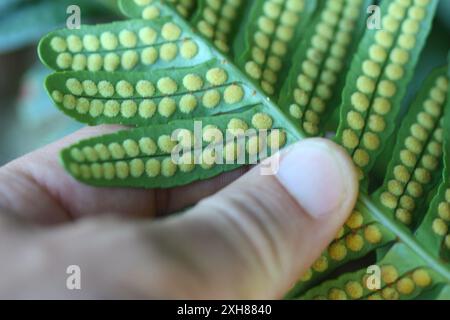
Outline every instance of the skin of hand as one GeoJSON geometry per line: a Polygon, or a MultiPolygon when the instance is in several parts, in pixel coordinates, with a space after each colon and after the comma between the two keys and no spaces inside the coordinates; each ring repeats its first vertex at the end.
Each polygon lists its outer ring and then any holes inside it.
{"type": "Polygon", "coordinates": [[[278,172],[274,175],[262,175],[258,166],[251,169],[241,169],[216,178],[169,190],[151,190],[96,188],[80,184],[64,172],[58,161],[58,152],[64,147],[84,138],[116,131],[117,127],[101,126],[84,129],[58,142],[27,155],[0,168],[0,298],[112,299],[121,298],[216,299],[277,299],[282,297],[312,264],[335,236],[354,207],[358,191],[357,177],[351,160],[341,148],[326,139],[306,139],[281,152],[278,172]],[[67,268],[71,265],[79,265],[81,272],[81,290],[67,290],[67,268]],[[182,214],[171,214],[189,206],[193,206],[182,214]]]}

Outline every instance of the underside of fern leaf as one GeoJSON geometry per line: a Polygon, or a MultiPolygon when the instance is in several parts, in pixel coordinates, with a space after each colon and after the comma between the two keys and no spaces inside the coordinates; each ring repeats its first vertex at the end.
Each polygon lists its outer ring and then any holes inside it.
{"type": "Polygon", "coordinates": [[[90,125],[121,124],[130,128],[119,132],[78,142],[61,152],[63,166],[78,180],[96,186],[168,188],[210,178],[243,165],[256,163],[282,148],[307,136],[323,135],[329,128],[338,127],[335,141],[341,144],[353,158],[362,182],[361,195],[355,210],[334,240],[287,296],[291,298],[411,299],[425,296],[446,297],[450,283],[448,226],[450,219],[449,150],[449,133],[448,66],[437,69],[425,81],[403,119],[397,118],[432,22],[438,0],[381,0],[382,30],[365,29],[367,6],[374,2],[366,0],[281,0],[247,1],[235,0],[209,1],[119,0],[121,10],[130,20],[95,26],[84,26],[79,30],[58,30],[44,37],[39,46],[40,59],[56,72],[47,78],[45,86],[59,110],[76,120],[90,125]],[[376,254],[373,260],[382,269],[382,286],[375,290],[368,288],[366,269],[350,273],[343,272],[349,263],[376,254]],[[373,194],[368,194],[368,184],[374,162],[389,143],[395,143],[386,171],[383,185],[373,194]],[[342,117],[338,124],[330,124],[337,113],[342,117]],[[348,68],[347,76],[340,74],[348,68]]]}

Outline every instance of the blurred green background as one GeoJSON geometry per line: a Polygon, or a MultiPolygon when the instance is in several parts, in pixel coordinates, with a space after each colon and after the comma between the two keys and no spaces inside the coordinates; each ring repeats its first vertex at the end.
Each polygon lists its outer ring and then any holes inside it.
{"type": "MultiPolygon", "coordinates": [[[[0,0],[0,164],[1,165],[25,153],[51,142],[80,128],[81,125],[63,115],[54,108],[43,88],[43,81],[49,71],[39,63],[36,52],[36,44],[40,37],[53,29],[63,27],[67,17],[66,10],[69,5],[75,4],[80,6],[82,23],[87,24],[120,19],[115,0],[0,0]]],[[[416,74],[416,80],[411,84],[409,99],[418,88],[425,75],[434,67],[445,64],[448,51],[450,50],[450,0],[441,0],[438,16],[434,23],[433,30],[421,58],[416,74]]],[[[404,104],[407,106],[408,98],[404,104]]]]}

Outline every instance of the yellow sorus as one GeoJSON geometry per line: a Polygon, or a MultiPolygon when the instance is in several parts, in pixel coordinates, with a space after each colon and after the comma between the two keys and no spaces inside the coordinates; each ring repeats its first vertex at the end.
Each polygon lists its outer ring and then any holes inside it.
{"type": "Polygon", "coordinates": [[[356,229],[361,227],[364,221],[364,219],[362,215],[359,211],[354,211],[350,216],[346,222],[347,227],[348,227],[351,229],[356,229]]]}
{"type": "Polygon", "coordinates": [[[96,144],[94,147],[94,148],[97,153],[100,160],[105,161],[110,159],[111,155],[111,154],[108,148],[103,144],[96,144]]]}
{"type": "Polygon", "coordinates": [[[121,109],[120,105],[117,101],[113,100],[109,100],[105,103],[104,110],[104,115],[110,118],[116,117],[119,113],[121,109]]]}
{"type": "Polygon", "coordinates": [[[448,202],[441,202],[438,207],[438,213],[439,217],[446,221],[450,221],[450,203],[448,202]]]}
{"type": "Polygon", "coordinates": [[[166,61],[170,61],[174,60],[178,53],[178,48],[176,44],[172,43],[164,43],[160,48],[160,56],[162,60],[166,61]]]}
{"type": "Polygon", "coordinates": [[[137,111],[137,103],[132,100],[127,100],[123,101],[120,107],[120,112],[124,118],[131,118],[135,116],[137,111]]]}
{"type": "Polygon", "coordinates": [[[205,108],[211,109],[217,107],[219,104],[221,99],[221,95],[219,91],[214,89],[215,90],[209,90],[206,92],[205,93],[202,98],[202,103],[205,108]]]}
{"type": "Polygon", "coordinates": [[[273,124],[273,120],[272,119],[268,114],[264,113],[256,113],[252,118],[252,123],[253,127],[260,130],[264,129],[266,130],[271,128],[273,124]]]}
{"type": "Polygon", "coordinates": [[[248,131],[248,124],[243,120],[236,118],[234,118],[230,120],[227,126],[228,132],[229,132],[233,135],[240,135],[244,134],[247,129],[248,131]]]}
{"type": "Polygon", "coordinates": [[[387,284],[391,284],[397,281],[399,275],[398,274],[397,270],[394,266],[390,265],[386,265],[381,267],[381,276],[383,281],[387,284]]]}
{"type": "Polygon", "coordinates": [[[63,101],[64,96],[60,91],[56,90],[54,90],[51,95],[52,95],[52,99],[56,102],[58,103],[62,103],[63,101]]]}
{"type": "Polygon", "coordinates": [[[384,131],[386,127],[386,123],[382,116],[373,114],[375,115],[370,115],[369,118],[368,125],[370,130],[374,132],[380,132],[384,131]]]}
{"type": "Polygon", "coordinates": [[[409,55],[408,51],[398,48],[394,48],[396,49],[393,49],[390,55],[390,57],[391,61],[400,65],[403,65],[407,63],[409,59],[409,55]]]}
{"type": "Polygon", "coordinates": [[[103,80],[98,83],[98,88],[99,94],[103,97],[108,98],[113,96],[115,92],[114,87],[110,82],[103,80]]]}
{"type": "Polygon", "coordinates": [[[220,68],[214,68],[209,70],[206,74],[206,78],[208,82],[214,86],[219,86],[225,84],[228,79],[228,77],[227,73],[224,69],[220,68]]]}
{"type": "Polygon", "coordinates": [[[148,156],[152,156],[152,155],[156,154],[157,148],[156,144],[153,139],[152,139],[148,137],[144,137],[139,140],[139,148],[142,153],[148,156]]]}
{"type": "Polygon", "coordinates": [[[183,95],[180,100],[179,103],[179,108],[182,113],[188,114],[192,112],[197,106],[198,105],[197,98],[193,95],[189,94],[187,95],[183,95]]]}
{"type": "Polygon", "coordinates": [[[142,18],[145,20],[152,20],[159,17],[160,15],[160,11],[158,7],[154,6],[147,6],[142,12],[142,18]]]}
{"type": "Polygon", "coordinates": [[[378,93],[381,97],[390,98],[394,96],[397,91],[396,85],[392,82],[387,80],[383,80],[381,81],[380,82],[377,91],[378,93]]]}
{"type": "Polygon", "coordinates": [[[81,165],[80,168],[81,173],[81,177],[86,180],[90,179],[92,177],[92,173],[89,166],[87,165],[81,165]]]}
{"type": "Polygon", "coordinates": [[[214,148],[210,148],[208,147],[204,150],[203,150],[201,158],[201,167],[206,170],[211,169],[218,160],[219,159],[214,148]]]}
{"type": "Polygon", "coordinates": [[[108,53],[104,58],[104,69],[109,72],[115,71],[119,66],[121,62],[120,59],[120,57],[115,53],[108,53]]]}
{"type": "Polygon", "coordinates": [[[184,42],[183,40],[180,50],[181,56],[186,59],[190,59],[194,58],[197,54],[198,52],[198,47],[196,43],[194,41],[190,40],[185,40],[184,42]]]}
{"type": "Polygon", "coordinates": [[[179,164],[178,165],[181,172],[187,173],[192,171],[195,169],[194,158],[193,154],[191,153],[185,153],[180,157],[179,162],[179,164]]]}
{"type": "Polygon", "coordinates": [[[145,166],[145,171],[148,177],[155,177],[159,175],[161,171],[161,162],[155,159],[150,159],[146,161],[145,166]]]}
{"type": "Polygon", "coordinates": [[[130,163],[130,173],[132,177],[137,178],[141,177],[144,174],[145,170],[145,165],[142,159],[133,159],[130,163]]]}
{"type": "Polygon", "coordinates": [[[152,97],[155,93],[155,88],[153,84],[149,81],[145,80],[140,80],[136,85],[136,90],[139,95],[145,98],[152,97]]]}
{"type": "Polygon", "coordinates": [[[130,157],[135,157],[139,155],[140,151],[138,144],[136,141],[129,139],[128,139],[123,142],[123,147],[127,156],[130,157]]]}
{"type": "Polygon", "coordinates": [[[116,174],[119,179],[125,179],[129,177],[130,171],[129,165],[125,162],[124,161],[120,161],[115,164],[116,174]]]}
{"type": "Polygon", "coordinates": [[[308,269],[302,276],[300,279],[300,281],[304,282],[309,281],[312,277],[313,273],[311,269],[308,269]]]}
{"type": "Polygon", "coordinates": [[[391,193],[396,196],[399,196],[403,194],[405,188],[404,187],[403,183],[397,180],[389,180],[387,186],[387,190],[391,193]]]}
{"type": "Polygon", "coordinates": [[[359,138],[357,134],[353,131],[349,129],[347,129],[343,131],[342,141],[343,139],[343,146],[349,149],[353,149],[357,147],[359,143],[359,138]]]}
{"type": "Polygon", "coordinates": [[[429,130],[432,130],[434,127],[435,122],[434,118],[430,115],[424,112],[420,112],[417,116],[417,122],[423,127],[429,130]]]}
{"type": "Polygon", "coordinates": [[[170,177],[174,176],[177,170],[177,166],[170,157],[164,159],[161,164],[161,172],[164,177],[170,177]]]}
{"type": "Polygon", "coordinates": [[[292,104],[289,108],[290,115],[296,119],[300,119],[303,115],[303,113],[300,107],[296,104],[292,104]]]}
{"type": "Polygon", "coordinates": [[[369,107],[369,97],[364,94],[360,92],[356,92],[352,94],[351,99],[352,105],[357,111],[362,112],[366,112],[369,107]]]}
{"type": "Polygon", "coordinates": [[[393,34],[387,31],[383,30],[378,30],[375,34],[375,39],[376,43],[388,49],[393,45],[394,39],[393,34]]]}
{"type": "Polygon", "coordinates": [[[130,70],[134,68],[138,63],[139,61],[139,57],[137,52],[133,50],[128,50],[124,52],[121,59],[121,65],[124,70],[130,70]]]}
{"type": "Polygon", "coordinates": [[[428,170],[419,167],[419,168],[416,169],[414,173],[414,176],[417,181],[422,184],[426,184],[430,182],[432,177],[431,178],[431,174],[428,170]]]}
{"type": "Polygon", "coordinates": [[[445,193],[445,198],[446,202],[450,203],[450,189],[447,189],[445,193]]]}
{"type": "Polygon", "coordinates": [[[75,163],[71,163],[69,166],[69,170],[72,175],[76,177],[79,177],[81,174],[80,167],[79,165],[75,163]]]}
{"type": "Polygon", "coordinates": [[[450,234],[447,234],[444,241],[446,248],[450,250],[450,234]]]}
{"type": "Polygon", "coordinates": [[[442,110],[442,106],[437,103],[436,101],[429,99],[428,99],[424,102],[423,106],[425,111],[432,116],[438,118],[436,117],[440,117],[442,110]]]}
{"type": "Polygon", "coordinates": [[[73,58],[71,54],[65,52],[58,55],[56,60],[57,66],[61,69],[65,69],[69,68],[72,64],[73,58]]]}
{"type": "Polygon", "coordinates": [[[398,199],[396,196],[389,192],[383,192],[380,197],[380,200],[382,204],[388,208],[393,209],[395,209],[398,203],[398,199]]]}
{"type": "Polygon", "coordinates": [[[66,40],[69,51],[74,53],[81,52],[83,49],[83,44],[81,38],[75,35],[69,35],[66,40]]]}
{"type": "Polygon", "coordinates": [[[83,91],[89,96],[94,96],[98,93],[98,89],[96,83],[91,80],[84,80],[82,83],[82,91],[83,91]]]}
{"type": "Polygon", "coordinates": [[[243,88],[239,85],[235,84],[232,84],[225,89],[224,94],[224,99],[225,103],[230,104],[238,103],[238,102],[242,101],[242,100],[244,96],[244,92],[243,88]]]}
{"type": "Polygon", "coordinates": [[[64,52],[67,50],[67,44],[66,40],[60,37],[53,37],[51,41],[50,40],[50,45],[51,47],[54,51],[59,53],[64,52]]]}
{"type": "Polygon", "coordinates": [[[419,140],[425,142],[428,138],[429,136],[427,130],[420,125],[418,124],[413,124],[410,129],[410,131],[412,135],[413,136],[419,140]]]}
{"type": "Polygon", "coordinates": [[[360,113],[354,111],[350,111],[347,115],[347,120],[348,124],[352,129],[356,130],[360,130],[364,128],[365,123],[364,119],[360,113]]]}
{"type": "Polygon", "coordinates": [[[350,234],[345,238],[347,248],[351,250],[352,251],[357,252],[361,250],[364,246],[364,241],[363,237],[358,234],[350,234]]]}
{"type": "Polygon", "coordinates": [[[144,27],[139,30],[139,38],[141,42],[145,45],[151,45],[155,43],[157,39],[158,35],[156,31],[153,29],[149,27],[144,27]]]}
{"type": "Polygon", "coordinates": [[[274,151],[278,150],[286,144],[287,138],[286,133],[277,129],[276,130],[272,130],[268,137],[267,142],[268,147],[269,147],[274,151]]]}
{"type": "Polygon", "coordinates": [[[81,98],[77,100],[77,103],[76,108],[77,112],[81,114],[85,114],[89,112],[90,104],[89,100],[88,100],[85,98],[81,98]]]}
{"type": "Polygon", "coordinates": [[[64,108],[71,110],[75,109],[77,103],[77,99],[72,95],[64,95],[63,100],[63,104],[64,108]]]}
{"type": "Polygon", "coordinates": [[[407,210],[403,208],[400,208],[396,210],[395,215],[396,219],[406,225],[410,225],[412,221],[412,213],[407,210]]]}
{"type": "Polygon", "coordinates": [[[136,35],[133,31],[127,30],[122,30],[119,34],[119,41],[122,46],[126,48],[133,48],[137,46],[137,44],[138,40],[136,35]]]}
{"type": "Polygon", "coordinates": [[[440,219],[441,218],[435,218],[432,224],[432,228],[434,232],[435,233],[440,236],[444,236],[446,235],[448,231],[448,227],[444,220],[440,219]]]}
{"type": "Polygon", "coordinates": [[[97,36],[88,34],[83,37],[83,45],[86,50],[92,52],[99,50],[100,46],[100,42],[97,36]]]}
{"type": "Polygon", "coordinates": [[[112,143],[108,145],[108,148],[111,154],[112,158],[117,160],[122,159],[125,157],[125,151],[122,145],[121,145],[117,143],[112,143]]]}
{"type": "Polygon", "coordinates": [[[132,85],[128,82],[124,80],[120,80],[116,85],[116,90],[117,94],[124,98],[128,98],[134,95],[134,89],[132,85]]]}
{"type": "Polygon", "coordinates": [[[260,67],[254,62],[252,61],[250,61],[246,63],[245,68],[246,73],[251,77],[255,79],[260,79],[262,75],[262,71],[260,67]]]}
{"type": "Polygon", "coordinates": [[[347,254],[347,250],[345,246],[341,243],[337,242],[339,243],[334,243],[330,245],[328,249],[328,253],[331,259],[338,261],[339,261],[343,260],[346,256],[347,254]]]}
{"type": "Polygon", "coordinates": [[[173,99],[168,97],[164,97],[166,98],[161,99],[158,105],[158,113],[162,116],[167,118],[173,115],[173,114],[176,110],[176,101],[173,99]]]}
{"type": "Polygon", "coordinates": [[[157,142],[159,149],[165,153],[171,153],[173,149],[176,145],[177,144],[175,140],[174,142],[169,135],[163,135],[159,137],[157,142]]]}
{"type": "Polygon", "coordinates": [[[392,63],[390,63],[386,68],[386,75],[389,79],[394,81],[397,80],[401,79],[404,75],[404,70],[402,66],[398,64],[392,63]]]}
{"type": "Polygon", "coordinates": [[[376,44],[374,44],[369,47],[369,55],[370,59],[376,62],[380,63],[384,63],[387,57],[387,50],[381,46],[376,44]]]}
{"type": "Polygon", "coordinates": [[[328,299],[333,300],[347,300],[347,296],[345,292],[343,290],[335,288],[333,288],[329,290],[328,295],[328,299]]]}
{"type": "Polygon", "coordinates": [[[404,165],[407,167],[413,168],[416,165],[417,161],[417,157],[414,153],[409,150],[402,150],[400,153],[400,159],[403,165],[404,165]]]}
{"type": "Polygon", "coordinates": [[[363,295],[364,290],[360,283],[355,281],[350,281],[345,284],[345,290],[348,295],[351,299],[358,299],[362,297],[363,295]]]}
{"type": "Polygon", "coordinates": [[[168,41],[175,41],[179,39],[181,35],[181,31],[180,27],[175,24],[171,22],[169,22],[164,24],[161,30],[161,34],[164,39],[168,41]]]}
{"type": "Polygon", "coordinates": [[[70,152],[70,156],[77,162],[83,162],[87,159],[86,158],[84,154],[80,149],[76,148],[72,148],[70,152]]]}
{"type": "Polygon", "coordinates": [[[223,140],[223,134],[221,130],[217,127],[213,125],[208,125],[203,128],[203,140],[206,142],[219,142],[223,140]]]}
{"type": "Polygon", "coordinates": [[[423,189],[422,185],[415,181],[411,181],[408,185],[407,188],[408,194],[414,198],[419,198],[421,197],[423,193],[423,189]]]}
{"type": "Polygon", "coordinates": [[[86,69],[88,61],[86,56],[83,54],[75,54],[73,57],[72,64],[71,68],[75,71],[82,71],[86,69]]]}
{"type": "Polygon", "coordinates": [[[116,49],[118,45],[118,40],[116,35],[110,32],[103,32],[100,37],[100,41],[102,48],[106,49],[111,51],[116,49]]]}
{"type": "Polygon", "coordinates": [[[405,139],[405,146],[408,150],[417,155],[421,155],[420,154],[423,150],[423,143],[416,138],[411,136],[405,139]]]}
{"type": "Polygon", "coordinates": [[[77,95],[82,95],[83,91],[83,87],[79,80],[78,80],[74,78],[71,78],[66,81],[66,86],[67,88],[72,94],[77,95]]]}
{"type": "Polygon", "coordinates": [[[408,295],[412,293],[415,289],[415,283],[409,277],[405,277],[396,282],[396,287],[398,292],[403,295],[408,295]]]}
{"type": "Polygon", "coordinates": [[[151,100],[143,100],[139,105],[139,114],[142,118],[147,119],[152,118],[156,111],[156,103],[151,100]]]}
{"type": "Polygon", "coordinates": [[[107,180],[111,180],[115,177],[116,171],[114,165],[111,163],[105,163],[102,165],[104,178],[107,180]]]}
{"type": "Polygon", "coordinates": [[[183,85],[187,90],[192,91],[196,91],[200,90],[203,86],[203,81],[201,77],[197,75],[193,74],[187,74],[183,79],[183,85]]]}
{"type": "Polygon", "coordinates": [[[321,256],[315,261],[312,267],[314,271],[319,272],[324,272],[328,267],[328,260],[325,256],[321,256]]]}
{"type": "Polygon", "coordinates": [[[372,244],[376,244],[380,242],[382,239],[382,234],[379,228],[375,225],[368,225],[364,230],[364,236],[367,241],[372,244]]]}
{"type": "Polygon", "coordinates": [[[103,66],[103,57],[99,54],[90,54],[87,61],[87,67],[89,71],[91,71],[95,72],[101,70],[103,66]]]}
{"type": "Polygon", "coordinates": [[[353,156],[353,160],[356,165],[361,168],[365,167],[369,164],[370,160],[370,157],[366,150],[360,149],[356,149],[353,156]]]}
{"type": "Polygon", "coordinates": [[[408,34],[401,34],[398,39],[398,43],[401,48],[406,50],[410,50],[413,49],[416,43],[416,38],[414,35],[408,34]]]}
{"type": "Polygon", "coordinates": [[[382,297],[386,300],[398,300],[399,298],[399,293],[394,288],[386,287],[381,292],[382,297]]]}
{"type": "Polygon", "coordinates": [[[376,150],[378,149],[380,145],[380,141],[379,137],[375,134],[371,132],[365,132],[363,136],[363,144],[366,149],[371,150],[376,150]]]}
{"type": "Polygon", "coordinates": [[[370,60],[365,60],[362,65],[362,69],[364,73],[365,74],[370,77],[372,78],[376,78],[380,75],[381,71],[381,67],[380,64],[370,60]]]}
{"type": "Polygon", "coordinates": [[[155,48],[151,47],[152,48],[145,48],[141,53],[141,60],[144,65],[150,65],[154,63],[155,63],[158,58],[159,53],[158,52],[155,48]]]}
{"type": "Polygon", "coordinates": [[[435,157],[431,155],[425,154],[427,155],[424,155],[421,161],[421,165],[426,169],[432,171],[436,169],[438,167],[439,163],[438,159],[435,157]]]}
{"type": "Polygon", "coordinates": [[[424,269],[416,269],[412,274],[412,278],[415,284],[420,287],[426,287],[430,285],[432,281],[432,280],[428,272],[424,269]]]}
{"type": "Polygon", "coordinates": [[[376,84],[375,86],[375,81],[365,76],[359,76],[357,80],[356,85],[359,91],[366,94],[372,94],[375,90],[376,84]]]}
{"type": "Polygon", "coordinates": [[[83,148],[82,151],[85,156],[86,160],[90,162],[94,162],[98,161],[98,155],[96,151],[93,147],[87,146],[83,148]]]}
{"type": "Polygon", "coordinates": [[[175,93],[178,89],[177,83],[171,78],[169,77],[164,77],[160,79],[159,79],[157,83],[157,87],[159,91],[163,94],[170,95],[175,93]]]}
{"type": "Polygon", "coordinates": [[[368,300],[383,300],[383,298],[378,294],[373,294],[369,296],[368,295],[368,300]]]}

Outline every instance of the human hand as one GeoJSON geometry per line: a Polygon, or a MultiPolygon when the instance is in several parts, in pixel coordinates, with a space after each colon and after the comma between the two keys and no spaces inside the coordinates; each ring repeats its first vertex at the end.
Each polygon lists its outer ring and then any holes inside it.
{"type": "Polygon", "coordinates": [[[211,180],[169,190],[101,189],[82,185],[67,175],[58,163],[59,149],[81,139],[117,130],[117,127],[103,126],[83,130],[61,141],[32,153],[0,168],[0,298],[177,298],[198,299],[281,298],[302,274],[306,271],[336,234],[350,213],[357,199],[358,185],[356,175],[351,161],[342,149],[331,142],[323,139],[304,140],[281,154],[279,173],[274,176],[261,176],[257,166],[246,173],[244,168],[211,180]],[[81,269],[81,290],[67,290],[66,285],[66,270],[69,265],[78,265],[81,269]],[[192,205],[196,205],[183,214],[168,215],[192,205]]]}

